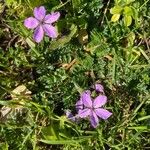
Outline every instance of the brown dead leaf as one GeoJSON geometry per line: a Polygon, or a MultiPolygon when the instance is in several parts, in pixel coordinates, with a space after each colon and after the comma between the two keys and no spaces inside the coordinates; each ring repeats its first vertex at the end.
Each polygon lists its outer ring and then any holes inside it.
{"type": "Polygon", "coordinates": [[[65,63],[60,65],[67,70],[70,70],[75,63],[77,63],[77,61],[78,60],[74,59],[69,63],[65,63]]]}
{"type": "Polygon", "coordinates": [[[21,97],[30,98],[30,96],[32,92],[28,90],[26,86],[24,85],[20,85],[14,89],[11,94],[11,97],[14,99],[18,99],[18,97],[21,97]]]}
{"type": "Polygon", "coordinates": [[[84,29],[83,29],[79,31],[78,39],[79,43],[83,45],[87,43],[88,41],[88,34],[86,30],[84,29]]]}

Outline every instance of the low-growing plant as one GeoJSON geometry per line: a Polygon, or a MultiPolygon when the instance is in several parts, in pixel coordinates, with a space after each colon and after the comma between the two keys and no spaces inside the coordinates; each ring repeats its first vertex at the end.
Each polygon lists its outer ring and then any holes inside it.
{"type": "Polygon", "coordinates": [[[141,150],[150,148],[150,108],[150,77],[149,79],[150,66],[149,17],[149,0],[118,0],[112,1],[92,0],[88,1],[84,0],[62,0],[58,1],[38,0],[7,0],[0,3],[0,98],[0,149],[5,150],[41,150],[56,149],[71,150],[82,149],[80,150],[91,149],[95,150],[104,149],[112,149],[116,150],[133,149],[141,150]]]}

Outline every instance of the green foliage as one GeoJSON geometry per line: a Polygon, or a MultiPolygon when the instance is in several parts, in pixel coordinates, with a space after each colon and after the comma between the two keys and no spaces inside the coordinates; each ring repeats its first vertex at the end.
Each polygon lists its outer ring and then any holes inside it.
{"type": "Polygon", "coordinates": [[[133,2],[136,0],[132,0],[130,1],[116,1],[116,3],[114,7],[110,9],[110,13],[114,15],[112,16],[111,21],[113,22],[117,22],[122,14],[123,16],[123,18],[125,26],[127,26],[127,27],[131,25],[132,23],[132,19],[137,20],[138,18],[138,12],[136,8],[137,8],[137,5],[135,1],[135,5],[133,2]]]}
{"type": "Polygon", "coordinates": [[[6,0],[6,9],[3,3],[0,6],[0,15],[1,19],[0,26],[0,105],[0,149],[22,150],[32,150],[62,149],[66,150],[87,149],[115,149],[113,150],[135,149],[140,150],[149,148],[150,138],[149,132],[150,112],[150,80],[149,76],[150,68],[150,51],[149,30],[150,26],[149,19],[150,14],[149,9],[150,4],[148,0],[117,0],[113,1],[91,0],[64,0],[60,1],[52,0],[33,0],[6,0]],[[72,122],[65,116],[65,112],[68,108],[75,114],[75,104],[83,90],[89,89],[95,82],[102,83],[105,89],[105,93],[108,98],[107,109],[113,113],[112,117],[105,121],[101,121],[98,128],[92,129],[88,121],[84,120],[77,123],[72,122]],[[58,30],[59,36],[52,40],[47,37],[39,44],[35,43],[32,38],[33,32],[25,28],[23,24],[24,19],[33,15],[33,8],[41,5],[46,6],[47,12],[58,11],[61,13],[61,17],[55,25],[58,30]],[[21,85],[24,86],[28,92],[21,91],[14,95],[14,90],[21,85]]]}

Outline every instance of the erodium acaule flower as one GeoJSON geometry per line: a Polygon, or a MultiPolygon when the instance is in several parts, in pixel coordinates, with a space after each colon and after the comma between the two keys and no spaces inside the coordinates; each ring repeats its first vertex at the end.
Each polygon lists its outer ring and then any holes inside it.
{"type": "Polygon", "coordinates": [[[58,35],[56,28],[51,24],[55,22],[59,19],[60,15],[60,13],[58,12],[54,12],[50,14],[47,14],[46,16],[46,10],[44,6],[39,6],[41,7],[35,7],[34,10],[34,17],[30,17],[26,19],[25,19],[24,23],[25,27],[27,27],[29,29],[34,29],[34,33],[33,38],[37,43],[41,42],[44,36],[44,34],[45,34],[50,37],[52,38],[56,38],[58,35]]]}
{"type": "Polygon", "coordinates": [[[98,126],[99,122],[99,120],[100,118],[105,120],[109,118],[112,114],[112,113],[107,110],[101,107],[106,104],[107,100],[107,97],[105,95],[101,95],[97,96],[94,100],[91,96],[91,92],[90,91],[86,91],[82,93],[81,96],[80,100],[76,103],[76,108],[78,112],[78,116],[81,118],[89,118],[90,121],[92,126],[95,128],[98,126]]]}

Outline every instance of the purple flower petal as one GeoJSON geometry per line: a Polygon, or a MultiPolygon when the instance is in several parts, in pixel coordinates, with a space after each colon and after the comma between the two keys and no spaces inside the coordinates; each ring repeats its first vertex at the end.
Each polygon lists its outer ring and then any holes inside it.
{"type": "Polygon", "coordinates": [[[56,28],[51,25],[45,24],[44,23],[43,28],[44,30],[48,36],[52,38],[56,38],[58,34],[56,28]]]}
{"type": "Polygon", "coordinates": [[[76,110],[77,112],[82,109],[83,109],[83,103],[81,99],[77,101],[76,104],[76,110]]]}
{"type": "Polygon", "coordinates": [[[105,120],[109,118],[112,114],[112,113],[105,109],[99,108],[97,109],[95,109],[95,113],[101,118],[105,120]]]}
{"type": "Polygon", "coordinates": [[[67,109],[66,114],[67,118],[72,121],[75,122],[75,116],[73,116],[73,114],[68,110],[67,109]]]}
{"type": "Polygon", "coordinates": [[[81,109],[78,113],[78,116],[81,118],[85,118],[90,115],[91,111],[91,110],[87,108],[82,110],[81,109]]]}
{"type": "Polygon", "coordinates": [[[35,30],[33,38],[34,38],[34,39],[37,43],[41,42],[42,38],[43,40],[44,32],[42,26],[38,26],[35,30]]]}
{"type": "Polygon", "coordinates": [[[104,93],[104,87],[100,84],[97,83],[91,87],[97,91],[97,92],[101,92],[104,93]]]}
{"type": "Polygon", "coordinates": [[[60,13],[58,12],[54,12],[56,13],[53,13],[46,15],[44,21],[45,23],[49,23],[50,24],[55,22],[59,19],[60,15],[60,13]]]}
{"type": "Polygon", "coordinates": [[[30,17],[24,20],[24,26],[28,28],[29,29],[33,29],[37,27],[39,23],[39,22],[36,18],[32,17],[30,17]]]}
{"type": "Polygon", "coordinates": [[[107,101],[107,97],[103,95],[100,95],[96,97],[93,103],[93,107],[96,108],[98,108],[104,105],[107,101]]]}
{"type": "Polygon", "coordinates": [[[95,128],[98,126],[99,122],[99,120],[97,116],[94,111],[93,111],[90,116],[90,121],[92,126],[95,128]]]}
{"type": "Polygon", "coordinates": [[[88,91],[83,92],[81,96],[83,103],[85,107],[92,108],[92,103],[91,94],[90,96],[91,92],[87,90],[88,91]]]}
{"type": "Polygon", "coordinates": [[[44,6],[39,6],[41,7],[35,7],[34,10],[34,14],[35,18],[41,21],[43,20],[46,14],[46,11],[44,6]]]}

